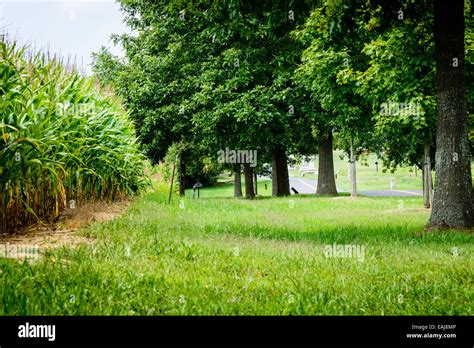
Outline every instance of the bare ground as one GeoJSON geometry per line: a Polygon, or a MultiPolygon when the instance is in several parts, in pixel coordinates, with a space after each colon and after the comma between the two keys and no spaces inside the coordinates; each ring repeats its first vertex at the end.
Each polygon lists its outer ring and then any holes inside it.
{"type": "Polygon", "coordinates": [[[6,234],[0,235],[0,244],[13,246],[26,245],[39,247],[41,250],[60,247],[66,245],[72,247],[84,244],[92,244],[94,239],[78,235],[76,232],[79,228],[84,227],[94,222],[101,222],[111,220],[126,211],[130,204],[129,200],[125,200],[112,203],[103,202],[87,203],[74,209],[66,209],[61,215],[57,223],[49,225],[39,224],[17,231],[12,234],[6,234]]]}

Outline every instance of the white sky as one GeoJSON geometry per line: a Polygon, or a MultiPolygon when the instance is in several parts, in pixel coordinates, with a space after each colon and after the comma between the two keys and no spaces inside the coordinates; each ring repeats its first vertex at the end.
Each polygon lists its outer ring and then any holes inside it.
{"type": "Polygon", "coordinates": [[[113,53],[120,54],[120,50],[110,42],[111,33],[119,34],[130,31],[122,21],[122,16],[119,5],[112,0],[0,0],[0,31],[8,33],[10,37],[14,38],[22,44],[29,43],[38,49],[49,50],[52,54],[59,53],[67,60],[69,55],[72,59],[76,56],[78,65],[83,64],[86,72],[90,74],[91,53],[99,50],[102,45],[109,47],[113,53]]]}

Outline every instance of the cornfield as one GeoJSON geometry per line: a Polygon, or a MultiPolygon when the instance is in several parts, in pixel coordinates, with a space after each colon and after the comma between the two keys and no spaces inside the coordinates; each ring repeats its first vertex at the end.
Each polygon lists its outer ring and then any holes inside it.
{"type": "Polygon", "coordinates": [[[1,232],[40,221],[47,222],[54,221],[66,207],[72,207],[85,201],[112,200],[138,192],[148,184],[144,176],[144,159],[140,152],[132,123],[117,101],[112,96],[103,94],[95,85],[94,79],[85,77],[61,61],[47,57],[44,53],[27,54],[27,48],[18,48],[15,42],[1,42],[0,67],[0,207],[1,232]]]}

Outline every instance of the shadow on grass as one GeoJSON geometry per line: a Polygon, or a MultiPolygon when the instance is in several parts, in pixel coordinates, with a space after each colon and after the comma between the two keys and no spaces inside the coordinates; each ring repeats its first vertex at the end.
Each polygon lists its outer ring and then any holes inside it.
{"type": "Polygon", "coordinates": [[[241,237],[294,242],[311,242],[328,244],[332,243],[343,244],[373,243],[380,244],[390,244],[396,242],[407,244],[444,244],[448,243],[467,244],[474,242],[474,236],[460,231],[441,231],[438,233],[428,233],[423,231],[423,226],[419,227],[404,225],[388,225],[380,226],[358,225],[332,226],[327,225],[320,227],[316,226],[302,231],[296,228],[287,226],[277,226],[245,225],[241,223],[227,222],[228,223],[218,225],[210,224],[205,225],[202,229],[206,234],[215,235],[220,235],[224,234],[241,237]]]}

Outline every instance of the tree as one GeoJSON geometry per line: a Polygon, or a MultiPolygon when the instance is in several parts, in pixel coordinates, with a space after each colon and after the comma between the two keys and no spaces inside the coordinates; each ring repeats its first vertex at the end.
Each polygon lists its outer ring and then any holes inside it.
{"type": "Polygon", "coordinates": [[[437,107],[436,168],[436,187],[434,195],[432,212],[428,225],[429,227],[470,228],[474,227],[474,199],[472,189],[472,179],[470,165],[470,150],[467,132],[467,117],[464,78],[465,53],[464,48],[464,32],[465,28],[464,15],[464,0],[458,0],[447,2],[440,0],[434,0],[434,16],[435,52],[437,72],[437,107]]]}
{"type": "Polygon", "coordinates": [[[381,8],[368,6],[365,10],[366,19],[358,23],[358,27],[368,29],[370,40],[366,40],[361,54],[368,58],[368,63],[363,70],[349,72],[345,79],[355,78],[357,94],[368,101],[371,106],[370,114],[374,125],[373,147],[383,161],[384,167],[393,170],[402,165],[410,166],[415,165],[423,171],[424,185],[424,204],[428,209],[430,205],[429,186],[431,175],[430,167],[434,164],[435,112],[435,66],[433,60],[434,49],[432,27],[433,20],[432,5],[427,1],[418,1],[414,3],[392,3],[392,7],[385,2],[381,8]]]}
{"type": "Polygon", "coordinates": [[[192,122],[193,105],[189,103],[189,97],[199,90],[201,69],[213,47],[206,36],[202,34],[203,30],[202,23],[207,19],[199,7],[177,8],[175,2],[129,1],[122,0],[121,5],[127,23],[137,35],[115,35],[114,40],[125,48],[125,58],[121,59],[112,56],[105,49],[95,55],[94,70],[103,84],[111,84],[130,112],[135,124],[145,154],[155,162],[162,160],[172,144],[176,144],[179,151],[178,155],[179,195],[184,195],[187,182],[189,163],[193,159],[199,140],[192,122]]]}
{"type": "MultiPolygon", "coordinates": [[[[408,161],[421,167],[420,162],[424,162],[425,205],[428,205],[426,191],[431,181],[430,168],[432,164],[434,122],[437,121],[436,147],[436,183],[432,214],[429,223],[429,227],[472,227],[472,178],[470,172],[470,158],[467,131],[466,102],[464,80],[464,66],[473,66],[464,60],[464,25],[463,0],[448,3],[437,0],[434,7],[431,1],[389,2],[375,0],[367,4],[367,13],[371,16],[370,25],[376,27],[380,35],[374,40],[367,43],[364,52],[372,56],[371,65],[361,76],[369,88],[365,90],[366,95],[380,97],[386,93],[398,102],[410,98],[421,103],[422,111],[417,120],[409,113],[397,112],[376,116],[376,127],[383,144],[384,164],[389,163],[394,169],[398,164],[408,161]],[[436,65],[436,75],[434,70],[431,40],[433,36],[433,20],[435,29],[434,33],[436,65]],[[437,118],[434,117],[434,98],[437,94],[437,118]],[[457,67],[453,66],[453,58],[457,58],[457,67]],[[380,69],[385,63],[388,69],[380,69]],[[433,89],[435,78],[437,88],[433,89]]],[[[473,21],[469,15],[471,3],[465,2],[468,4],[466,13],[468,20],[473,21]]],[[[381,100],[377,103],[373,100],[372,105],[378,108],[385,101],[381,100]]],[[[473,101],[472,93],[468,93],[468,101],[473,101]]],[[[467,77],[471,79],[472,75],[468,73],[467,77]]],[[[472,28],[468,33],[472,34],[472,28]]]]}
{"type": "Polygon", "coordinates": [[[233,168],[234,178],[234,197],[237,198],[242,197],[241,175],[241,164],[239,163],[240,164],[235,164],[233,168]]]}
{"type": "MultiPolygon", "coordinates": [[[[365,63],[366,58],[359,54],[365,42],[366,35],[363,30],[356,30],[358,22],[363,14],[361,7],[364,1],[356,1],[349,4],[343,1],[328,1],[320,2],[313,11],[303,27],[294,34],[306,47],[302,54],[302,62],[297,70],[297,79],[311,94],[311,101],[317,105],[317,110],[314,114],[314,124],[317,131],[319,143],[319,156],[318,185],[316,193],[333,195],[337,194],[334,175],[333,160],[333,137],[336,133],[340,139],[347,139],[346,144],[361,144],[368,143],[362,139],[370,135],[371,120],[368,116],[368,106],[365,100],[357,96],[354,82],[345,77],[348,71],[359,68],[365,63]],[[360,140],[355,143],[354,139],[360,140]]],[[[349,152],[353,152],[351,167],[355,169],[355,150],[353,146],[349,152]]],[[[355,180],[355,173],[352,169],[352,176],[355,180]]]]}
{"type": "Polygon", "coordinates": [[[322,195],[337,195],[337,191],[335,181],[334,171],[333,150],[333,135],[331,130],[326,133],[324,133],[319,136],[319,151],[318,176],[317,189],[316,193],[322,195]]]}
{"type": "MultiPolygon", "coordinates": [[[[289,195],[289,181],[286,152],[291,145],[291,139],[299,128],[292,125],[300,119],[302,107],[293,97],[291,76],[299,56],[299,45],[290,38],[289,34],[298,22],[302,23],[308,10],[303,1],[282,2],[278,1],[264,1],[250,4],[235,2],[232,8],[221,8],[222,17],[219,26],[209,26],[212,37],[220,49],[208,63],[202,78],[202,88],[193,98],[197,106],[193,121],[204,131],[201,135],[207,143],[237,149],[253,149],[258,151],[259,160],[272,161],[272,192],[274,196],[289,195]]],[[[252,171],[250,167],[244,167],[244,171],[252,171]]]]}

